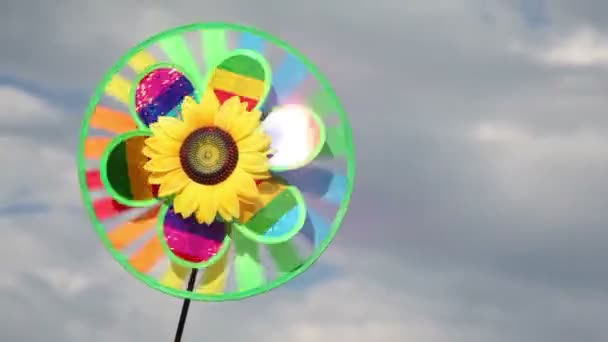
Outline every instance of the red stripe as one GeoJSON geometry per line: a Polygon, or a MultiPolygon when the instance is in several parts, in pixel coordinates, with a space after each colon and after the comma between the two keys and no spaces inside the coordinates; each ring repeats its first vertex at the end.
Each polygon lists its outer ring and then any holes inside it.
{"type": "Polygon", "coordinates": [[[98,170],[90,170],[86,172],[86,179],[89,190],[99,190],[103,188],[103,184],[101,178],[100,171],[98,170]]]}
{"type": "MultiPolygon", "coordinates": [[[[229,99],[235,96],[238,96],[237,94],[227,91],[219,89],[214,89],[214,91],[219,102],[222,104],[229,99]]],[[[257,105],[258,101],[257,99],[254,99],[242,96],[239,96],[241,103],[242,102],[244,102],[248,104],[248,110],[251,111],[257,105]]]]}
{"type": "Polygon", "coordinates": [[[160,186],[155,184],[152,184],[151,186],[151,190],[152,194],[154,197],[158,197],[158,191],[160,186]]]}
{"type": "Polygon", "coordinates": [[[132,208],[131,207],[121,204],[109,197],[105,197],[107,198],[102,198],[94,201],[93,206],[96,214],[99,220],[103,220],[111,218],[116,216],[132,208]]]}

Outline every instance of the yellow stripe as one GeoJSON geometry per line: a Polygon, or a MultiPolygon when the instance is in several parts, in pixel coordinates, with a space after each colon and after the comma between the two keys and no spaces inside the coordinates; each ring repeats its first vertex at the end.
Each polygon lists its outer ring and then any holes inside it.
{"type": "Polygon", "coordinates": [[[172,262],[170,265],[169,269],[163,276],[160,281],[160,283],[168,287],[179,289],[184,289],[185,280],[189,273],[190,269],[176,264],[172,262]]]}
{"type": "Polygon", "coordinates": [[[151,66],[156,63],[155,57],[146,50],[142,50],[133,56],[128,63],[129,65],[135,72],[140,73],[144,71],[147,68],[151,66]]]}
{"type": "Polygon", "coordinates": [[[115,98],[127,106],[129,103],[129,99],[131,86],[131,82],[122,76],[117,74],[112,77],[112,79],[106,87],[105,92],[106,94],[111,96],[115,98]]]}
{"type": "Polygon", "coordinates": [[[211,294],[220,294],[224,292],[226,282],[229,271],[226,267],[229,253],[225,253],[218,261],[210,266],[206,269],[201,283],[196,292],[200,293],[211,294]]]}
{"type": "Polygon", "coordinates": [[[264,81],[259,80],[234,73],[226,70],[216,69],[210,82],[211,89],[218,89],[228,91],[238,95],[253,99],[260,99],[264,92],[264,81]]]}
{"type": "Polygon", "coordinates": [[[151,187],[148,182],[148,178],[150,173],[143,168],[143,165],[149,160],[143,155],[142,151],[145,144],[145,140],[148,137],[141,136],[133,137],[126,142],[126,148],[128,167],[128,174],[130,181],[132,195],[132,199],[137,200],[147,200],[153,198],[151,187]]]}

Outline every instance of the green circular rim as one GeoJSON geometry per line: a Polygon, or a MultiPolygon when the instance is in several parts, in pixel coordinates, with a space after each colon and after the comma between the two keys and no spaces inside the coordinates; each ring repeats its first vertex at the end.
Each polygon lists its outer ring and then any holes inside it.
{"type": "Polygon", "coordinates": [[[244,236],[252,241],[262,244],[277,244],[285,242],[289,240],[297,234],[301,230],[304,225],[306,220],[307,208],[304,198],[298,189],[293,186],[288,186],[282,191],[288,191],[294,196],[298,210],[298,220],[294,225],[294,227],[285,235],[278,237],[267,237],[261,234],[259,234],[247,228],[247,223],[238,223],[234,222],[233,225],[244,236]]]}
{"type": "Polygon", "coordinates": [[[112,139],[102,154],[100,161],[100,174],[102,182],[107,192],[113,199],[122,204],[127,206],[140,208],[143,207],[148,207],[156,204],[160,202],[160,198],[155,198],[143,200],[130,199],[118,193],[113,187],[108,177],[108,164],[111,153],[120,143],[125,142],[133,137],[146,136],[150,136],[152,132],[140,130],[134,130],[117,136],[112,139]]]}
{"type": "Polygon", "coordinates": [[[354,186],[355,166],[355,151],[352,139],[352,131],[348,118],[340,101],[328,80],[312,62],[300,52],[282,40],[257,29],[239,25],[220,22],[191,24],[179,27],[158,34],[142,42],[119,59],[99,83],[89,105],[82,125],[78,156],[78,170],[83,202],[95,229],[105,247],[127,272],[150,287],[179,298],[188,298],[193,300],[217,302],[242,299],[264,293],[276,288],[299,276],[314,264],[327,248],[333,240],[340,227],[348,208],[354,186]],[[102,224],[97,218],[92,204],[92,200],[86,181],[86,159],[84,155],[84,149],[91,117],[94,110],[103,96],[106,86],[114,75],[119,72],[136,53],[145,48],[164,38],[191,31],[212,29],[231,30],[243,33],[249,33],[259,36],[283,49],[299,59],[317,79],[326,93],[332,98],[342,122],[347,147],[345,152],[347,160],[347,176],[348,186],[344,198],[332,224],[330,231],[324,241],[306,261],[296,270],[281,276],[263,286],[244,291],[217,295],[197,293],[169,287],[161,284],[157,279],[137,271],[120,252],[113,247],[102,224]]]}
{"type": "Polygon", "coordinates": [[[167,243],[164,234],[164,222],[166,218],[166,214],[169,209],[170,205],[166,204],[163,204],[159,213],[157,227],[157,233],[161,242],[162,247],[165,252],[173,262],[181,266],[198,269],[212,265],[221,259],[229,250],[231,242],[230,233],[230,224],[224,223],[226,227],[226,235],[222,243],[222,246],[216,255],[210,258],[209,260],[197,263],[187,261],[177,256],[172,252],[167,243]]]}
{"type": "Polygon", "coordinates": [[[175,64],[167,62],[160,62],[147,67],[141,72],[137,76],[129,92],[129,102],[128,106],[130,114],[136,122],[138,126],[141,130],[149,130],[149,127],[143,122],[136,109],[136,96],[138,87],[141,81],[150,73],[158,69],[162,69],[169,68],[174,69],[178,71],[184,75],[193,87],[194,91],[193,92],[194,98],[198,100],[199,98],[199,91],[196,86],[193,82],[193,77],[181,67],[175,64]]]}

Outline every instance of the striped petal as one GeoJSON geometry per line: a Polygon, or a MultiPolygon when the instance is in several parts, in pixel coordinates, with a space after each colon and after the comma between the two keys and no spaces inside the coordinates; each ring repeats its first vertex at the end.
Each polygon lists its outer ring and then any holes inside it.
{"type": "Polygon", "coordinates": [[[165,67],[159,67],[142,75],[136,89],[135,96],[135,110],[139,119],[143,124],[148,126],[158,121],[159,117],[170,116],[176,117],[180,105],[186,96],[193,96],[195,91],[192,83],[183,73],[176,69],[165,67]]]}
{"type": "Polygon", "coordinates": [[[174,211],[173,207],[168,207],[162,221],[162,240],[175,262],[185,266],[199,268],[208,266],[218,261],[227,250],[230,241],[228,227],[224,222],[215,221],[210,224],[198,223],[193,216],[186,218],[174,211]]]}
{"type": "Polygon", "coordinates": [[[245,203],[241,205],[241,214],[238,222],[234,226],[245,236],[249,239],[264,244],[277,244],[285,242],[289,240],[303,228],[306,217],[306,207],[302,196],[296,187],[289,186],[275,179],[266,181],[262,182],[258,185],[259,195],[259,200],[256,204],[245,203]]]}
{"type": "Polygon", "coordinates": [[[135,131],[118,136],[111,141],[106,148],[101,161],[100,175],[103,184],[113,199],[123,204],[138,207],[147,206],[156,203],[157,201],[153,188],[148,182],[150,172],[143,167],[149,159],[143,152],[145,145],[145,141],[148,137],[147,133],[135,131]]]}

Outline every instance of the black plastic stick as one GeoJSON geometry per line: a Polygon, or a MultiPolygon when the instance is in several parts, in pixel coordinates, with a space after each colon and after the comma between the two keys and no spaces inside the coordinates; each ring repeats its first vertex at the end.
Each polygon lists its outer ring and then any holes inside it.
{"type": "MultiPolygon", "coordinates": [[[[181,342],[181,339],[183,332],[190,304],[190,299],[184,299],[179,320],[174,341],[177,342],[181,342]]],[[[193,291],[197,273],[197,269],[192,269],[189,280],[187,288],[188,291],[193,291]]]]}

